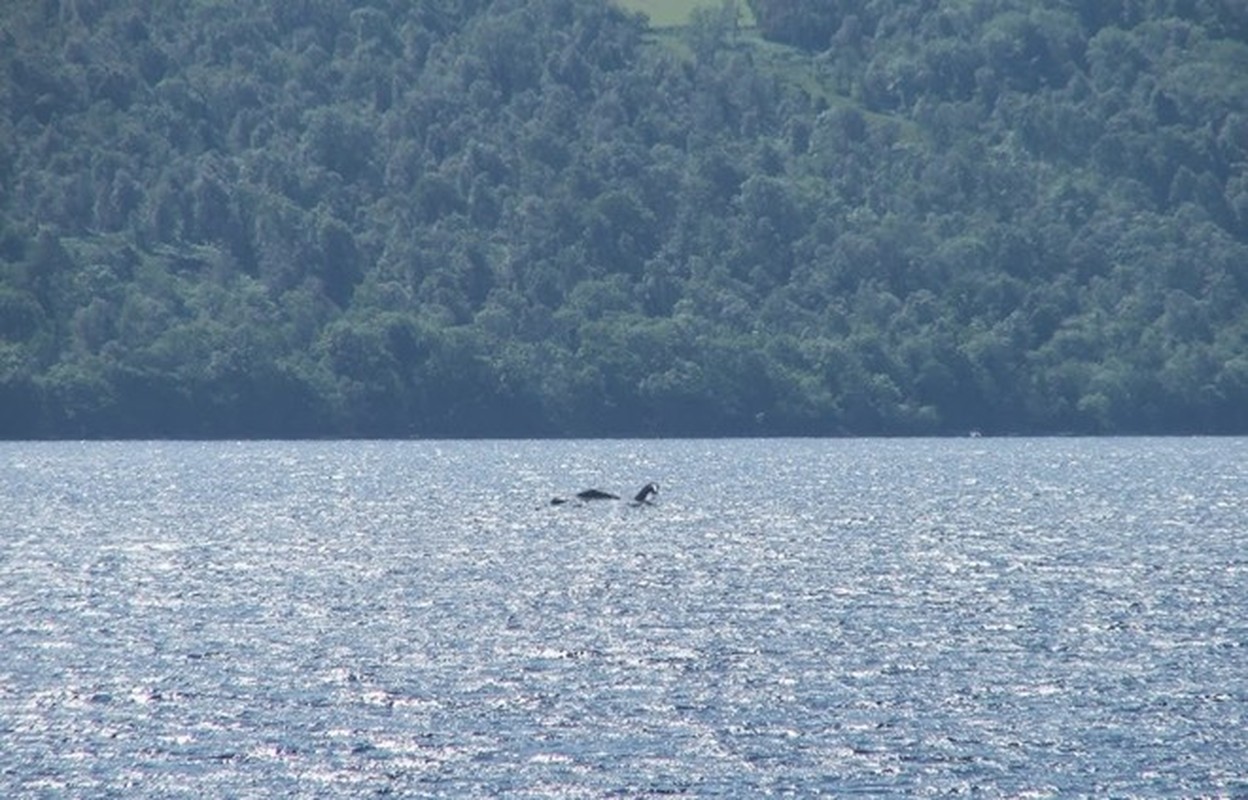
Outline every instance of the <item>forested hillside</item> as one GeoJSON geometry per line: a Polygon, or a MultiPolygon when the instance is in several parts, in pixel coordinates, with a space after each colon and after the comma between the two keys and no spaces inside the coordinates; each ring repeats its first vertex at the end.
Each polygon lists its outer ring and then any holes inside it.
{"type": "Polygon", "coordinates": [[[1248,4],[1226,0],[749,0],[753,28],[738,23],[747,7],[707,5],[680,28],[648,29],[646,18],[601,0],[185,0],[13,0],[0,11],[0,436],[426,436],[1056,433],[1248,432],[1248,4]]]}

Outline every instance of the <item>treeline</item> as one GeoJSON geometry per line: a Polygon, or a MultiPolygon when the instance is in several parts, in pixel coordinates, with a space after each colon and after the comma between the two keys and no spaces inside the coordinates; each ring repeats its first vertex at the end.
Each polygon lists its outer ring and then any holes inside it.
{"type": "Polygon", "coordinates": [[[741,29],[733,3],[699,10],[685,29],[660,34],[603,0],[260,0],[247,4],[18,0],[0,19],[0,436],[428,436],[1046,433],[1248,433],[1248,11],[1236,0],[939,0],[749,0],[759,31],[741,29]]]}

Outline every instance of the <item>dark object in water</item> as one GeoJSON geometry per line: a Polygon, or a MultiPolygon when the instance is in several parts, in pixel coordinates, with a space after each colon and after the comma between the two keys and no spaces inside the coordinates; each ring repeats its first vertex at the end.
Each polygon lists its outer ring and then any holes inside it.
{"type": "Polygon", "coordinates": [[[649,499],[652,495],[656,495],[659,490],[658,484],[654,482],[649,482],[634,496],[634,502],[639,503],[650,503],[649,499]]]}
{"type": "Polygon", "coordinates": [[[578,492],[577,497],[582,500],[592,500],[619,499],[619,496],[594,488],[578,492]]]}
{"type": "MultiPolygon", "coordinates": [[[[577,493],[575,498],[580,501],[613,500],[619,500],[620,496],[595,488],[590,488],[577,493]]],[[[634,504],[650,504],[650,498],[658,493],[659,487],[657,483],[649,482],[633,498],[634,504]]],[[[551,499],[550,505],[555,506],[566,504],[570,501],[566,498],[556,497],[551,499]]]]}

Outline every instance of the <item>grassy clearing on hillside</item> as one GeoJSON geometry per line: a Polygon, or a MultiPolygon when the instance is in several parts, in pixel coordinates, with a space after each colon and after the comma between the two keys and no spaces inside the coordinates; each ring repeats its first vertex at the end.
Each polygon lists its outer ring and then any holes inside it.
{"type": "MultiPolygon", "coordinates": [[[[782,81],[800,87],[814,98],[820,98],[829,107],[850,107],[859,109],[869,124],[875,125],[887,123],[898,125],[902,140],[914,141],[920,138],[916,125],[898,117],[865,111],[857,101],[838,92],[810,55],[787,45],[766,41],[758,34],[753,17],[745,0],[737,0],[742,31],[735,46],[752,49],[761,56],[761,66],[782,81]]],[[[612,0],[627,11],[645,13],[657,35],[655,40],[687,57],[691,56],[678,28],[688,24],[691,13],[697,8],[716,9],[726,0],[612,0]]]]}
{"type": "MultiPolygon", "coordinates": [[[[721,5],[722,0],[614,0],[621,7],[630,11],[643,13],[648,17],[651,25],[656,28],[672,27],[687,24],[690,14],[695,8],[702,7],[713,9],[721,5]]],[[[752,26],[755,22],[744,0],[739,0],[738,5],[741,15],[741,26],[752,26]]]]}

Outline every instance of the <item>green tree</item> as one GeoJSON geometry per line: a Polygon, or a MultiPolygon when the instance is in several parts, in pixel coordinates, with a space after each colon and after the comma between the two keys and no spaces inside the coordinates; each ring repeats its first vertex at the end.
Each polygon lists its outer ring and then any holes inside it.
{"type": "Polygon", "coordinates": [[[832,36],[837,30],[845,13],[841,8],[842,3],[829,0],[748,0],[749,7],[763,35],[774,40],[812,50],[822,50],[828,46],[832,36]]]}

